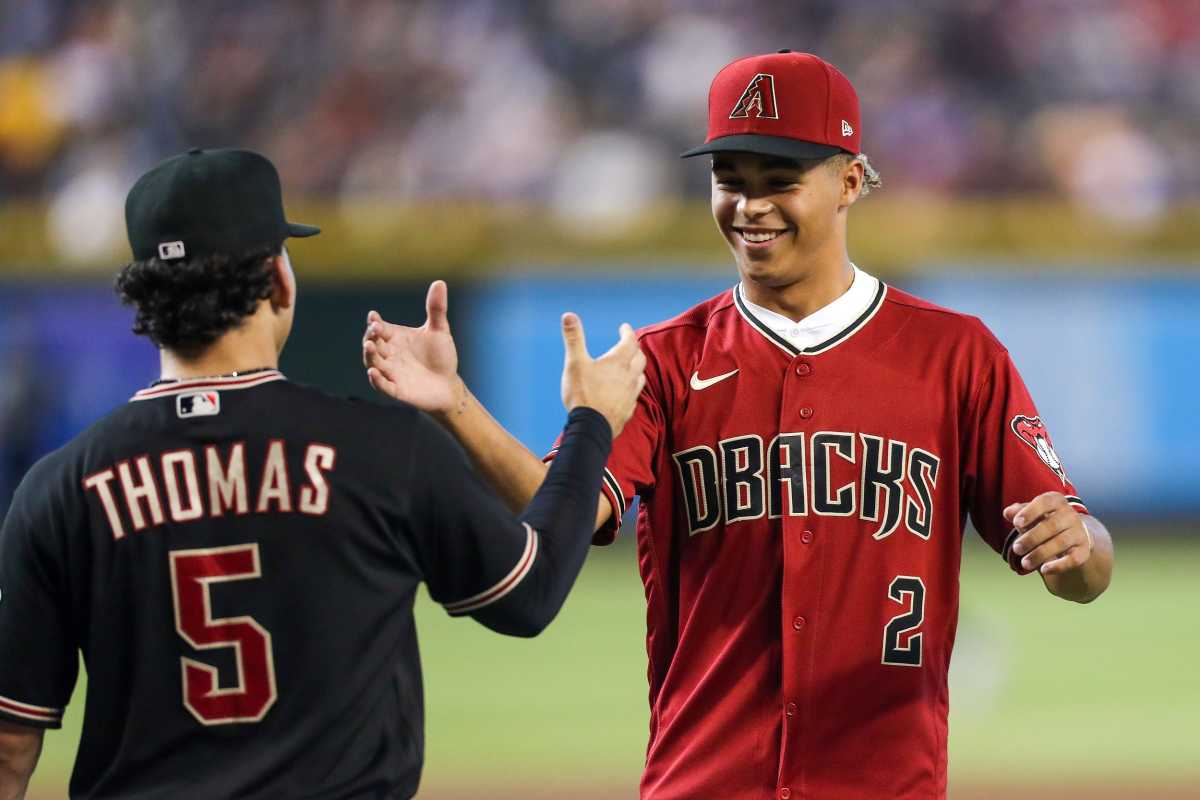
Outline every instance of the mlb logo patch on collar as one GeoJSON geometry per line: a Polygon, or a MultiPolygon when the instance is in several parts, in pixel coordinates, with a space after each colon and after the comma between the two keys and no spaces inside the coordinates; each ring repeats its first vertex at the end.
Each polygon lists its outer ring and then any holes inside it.
{"type": "Polygon", "coordinates": [[[177,413],[178,418],[189,418],[203,416],[212,416],[220,413],[220,395],[215,389],[195,392],[179,394],[176,399],[177,413]]]}

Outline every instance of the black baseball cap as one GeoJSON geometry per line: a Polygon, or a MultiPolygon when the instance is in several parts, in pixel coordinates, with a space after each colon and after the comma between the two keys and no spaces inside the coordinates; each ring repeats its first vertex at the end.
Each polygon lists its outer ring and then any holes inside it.
{"type": "Polygon", "coordinates": [[[250,248],[279,243],[290,237],[307,237],[321,232],[317,227],[287,222],[284,214],[280,180],[276,168],[265,156],[248,150],[228,149],[194,149],[163,161],[140,178],[131,189],[124,204],[127,232],[135,261],[157,257],[166,260],[216,253],[239,253],[250,248]]]}

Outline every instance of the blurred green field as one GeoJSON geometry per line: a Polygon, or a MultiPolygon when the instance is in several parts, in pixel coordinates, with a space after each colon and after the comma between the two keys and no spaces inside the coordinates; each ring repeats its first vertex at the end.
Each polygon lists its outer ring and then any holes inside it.
{"type": "MultiPolygon", "coordinates": [[[[1200,569],[1200,540],[1122,534],[1118,527],[1118,563],[1113,588],[1090,607],[1061,602],[1045,593],[1036,577],[1017,578],[972,535],[963,565],[961,619],[952,675],[951,796],[1088,798],[1103,797],[1200,797],[1200,627],[1195,588],[1200,569]]],[[[499,638],[467,620],[451,620],[423,594],[418,604],[428,712],[427,765],[421,797],[442,800],[486,790],[486,796],[634,798],[647,733],[643,600],[632,548],[626,543],[593,552],[578,586],[554,626],[540,638],[530,641],[499,638]]],[[[51,733],[30,794],[35,800],[63,797],[80,724],[80,705],[72,702],[64,732],[51,733]]]]}

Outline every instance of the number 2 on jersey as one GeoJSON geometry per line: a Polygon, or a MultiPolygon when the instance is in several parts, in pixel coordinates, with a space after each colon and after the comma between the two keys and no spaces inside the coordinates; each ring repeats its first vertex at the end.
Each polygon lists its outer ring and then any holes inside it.
{"type": "Polygon", "coordinates": [[[891,618],[884,629],[882,664],[917,667],[922,666],[922,645],[923,633],[912,633],[923,623],[925,599],[925,588],[921,578],[901,575],[896,577],[891,583],[888,589],[888,597],[902,606],[911,601],[910,610],[891,618]],[[905,644],[901,646],[901,637],[910,633],[905,644]]]}
{"type": "Polygon", "coordinates": [[[261,578],[259,547],[256,543],[217,548],[172,551],[170,557],[175,625],[180,636],[195,650],[233,647],[237,669],[237,685],[220,689],[217,668],[186,657],[181,657],[184,706],[202,725],[213,725],[261,721],[277,699],[271,634],[250,616],[212,618],[210,586],[215,583],[261,578]]]}

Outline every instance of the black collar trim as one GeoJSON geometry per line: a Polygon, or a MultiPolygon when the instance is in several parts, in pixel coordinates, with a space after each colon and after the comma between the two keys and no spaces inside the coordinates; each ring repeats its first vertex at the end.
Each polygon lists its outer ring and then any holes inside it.
{"type": "Polygon", "coordinates": [[[887,285],[879,280],[877,290],[871,302],[861,315],[845,328],[817,345],[800,350],[774,331],[764,322],[756,317],[747,306],[740,282],[734,289],[734,298],[736,307],[743,318],[770,341],[782,349],[791,356],[802,355],[816,355],[827,351],[851,336],[867,324],[880,309],[887,291],[887,285]]]}

